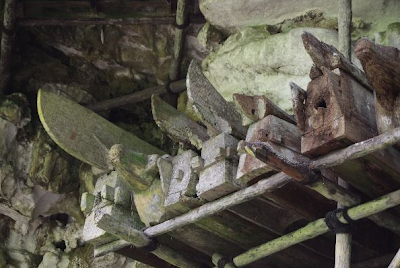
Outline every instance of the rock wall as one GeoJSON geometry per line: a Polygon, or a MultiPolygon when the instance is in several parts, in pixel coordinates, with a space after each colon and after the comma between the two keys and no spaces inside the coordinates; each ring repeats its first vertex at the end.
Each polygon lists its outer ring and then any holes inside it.
{"type": "MultiPolygon", "coordinates": [[[[338,42],[337,31],[337,1],[320,0],[316,1],[300,1],[294,0],[272,1],[251,0],[247,1],[233,0],[202,0],[199,5],[208,22],[199,35],[199,41],[209,50],[209,55],[203,62],[203,70],[208,79],[225,98],[231,101],[233,93],[243,93],[253,95],[265,95],[270,98],[282,108],[290,112],[292,104],[290,98],[289,82],[294,82],[306,89],[307,85],[310,80],[308,76],[312,63],[310,58],[304,49],[300,35],[304,31],[310,32],[326,43],[337,46],[338,42]],[[216,38],[223,36],[227,39],[216,38]]],[[[385,0],[369,1],[353,0],[353,23],[352,33],[353,45],[361,37],[366,36],[382,44],[396,46],[400,46],[400,26],[398,14],[400,14],[400,2],[395,0],[385,0]]],[[[353,61],[361,68],[358,60],[353,57],[353,61]]]]}

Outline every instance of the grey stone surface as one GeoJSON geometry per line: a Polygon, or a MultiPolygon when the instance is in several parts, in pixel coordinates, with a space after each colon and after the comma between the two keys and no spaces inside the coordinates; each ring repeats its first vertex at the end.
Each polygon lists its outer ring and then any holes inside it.
{"type": "Polygon", "coordinates": [[[305,50],[301,39],[301,35],[304,31],[308,31],[321,40],[329,44],[337,45],[337,32],[333,30],[313,28],[298,28],[286,33],[271,35],[264,29],[248,29],[231,36],[227,40],[221,48],[216,52],[211,54],[204,60],[202,65],[204,74],[218,91],[227,99],[231,101],[233,93],[242,93],[250,95],[264,95],[269,98],[281,108],[287,111],[292,110],[291,95],[289,85],[290,82],[294,82],[305,89],[310,80],[308,74],[312,65],[311,59],[305,50]]]}
{"type": "MultiPolygon", "coordinates": [[[[311,1],[297,0],[285,0],[281,1],[271,0],[200,0],[200,7],[202,12],[211,24],[231,33],[248,26],[269,25],[274,25],[284,21],[305,15],[309,11],[313,10],[322,11],[326,18],[333,17],[337,17],[338,9],[338,1],[326,0],[315,0],[311,1]]],[[[353,0],[353,17],[356,19],[361,19],[367,23],[371,23],[370,27],[375,31],[382,31],[388,24],[398,21],[398,15],[400,11],[400,2],[396,0],[353,0]]]]}

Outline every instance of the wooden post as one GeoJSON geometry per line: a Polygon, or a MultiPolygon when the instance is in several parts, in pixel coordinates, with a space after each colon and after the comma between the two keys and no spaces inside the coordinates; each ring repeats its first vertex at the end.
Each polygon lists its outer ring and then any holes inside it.
{"type": "MultiPolygon", "coordinates": [[[[339,0],[338,26],[339,40],[339,50],[351,63],[351,35],[352,13],[352,0],[339,0]]],[[[350,268],[351,264],[351,249],[352,233],[346,234],[336,234],[335,253],[335,268],[350,268]]],[[[340,178],[338,178],[338,184],[344,188],[348,188],[348,183],[340,178]]],[[[338,208],[343,208],[345,207],[342,203],[338,203],[338,208]]]]}
{"type": "MultiPolygon", "coordinates": [[[[233,263],[238,267],[242,267],[289,247],[327,233],[329,229],[325,222],[325,219],[321,218],[293,232],[249,250],[233,258],[233,263]]],[[[396,206],[400,204],[400,190],[396,191],[369,202],[352,208],[348,210],[349,217],[353,220],[357,220],[362,219],[396,206]]],[[[338,217],[339,221],[345,224],[348,223],[344,218],[342,214],[338,213],[338,217]]],[[[214,256],[213,261],[218,263],[218,256],[214,256]]],[[[233,266],[226,265],[225,268],[229,268],[233,266]]]]}
{"type": "Polygon", "coordinates": [[[11,74],[11,62],[14,39],[15,29],[16,24],[15,21],[16,14],[15,16],[16,4],[17,0],[5,0],[3,26],[1,42],[0,72],[0,94],[5,94],[9,92],[9,86],[11,74]]]}
{"type": "Polygon", "coordinates": [[[182,26],[183,28],[178,27],[175,29],[174,48],[174,53],[172,62],[170,68],[169,78],[172,82],[180,79],[181,67],[184,52],[185,34],[185,30],[184,26],[187,22],[188,7],[187,0],[178,0],[177,6],[176,17],[176,25],[182,26]]]}
{"type": "Polygon", "coordinates": [[[396,254],[395,256],[388,267],[389,268],[400,268],[400,249],[396,254]]]}

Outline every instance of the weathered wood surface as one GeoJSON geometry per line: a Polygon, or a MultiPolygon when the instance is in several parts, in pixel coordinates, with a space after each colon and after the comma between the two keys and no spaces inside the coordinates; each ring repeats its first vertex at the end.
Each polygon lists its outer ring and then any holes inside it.
{"type": "Polygon", "coordinates": [[[266,192],[270,192],[290,182],[290,178],[282,173],[280,173],[267,179],[260,181],[253,185],[226,196],[214,201],[205,204],[182,215],[152,227],[147,228],[144,232],[147,235],[152,237],[167,233],[174,229],[184,226],[217,213],[235,205],[239,204],[254,198],[266,192]]]}
{"type": "Polygon", "coordinates": [[[255,122],[260,120],[269,115],[273,115],[286,121],[291,123],[295,123],[294,117],[288,114],[267,98],[264,96],[250,96],[243,94],[239,94],[235,93],[233,96],[233,99],[236,105],[240,110],[243,114],[245,116],[250,120],[246,121],[255,122]]]}
{"type": "Polygon", "coordinates": [[[347,72],[353,76],[360,83],[368,89],[372,90],[369,84],[364,72],[357,67],[348,59],[334,47],[318,40],[318,39],[308,32],[304,32],[302,35],[302,38],[305,49],[312,59],[315,65],[320,69],[323,67],[333,70],[339,68],[347,72]]]}
{"type": "Polygon", "coordinates": [[[388,268],[399,268],[400,266],[400,250],[399,250],[394,257],[390,264],[389,264],[388,268]]]}
{"type": "MultiPolygon", "coordinates": [[[[265,143],[248,144],[248,148],[252,150],[251,154],[255,155],[261,160],[267,162],[269,157],[268,150],[272,151],[273,155],[278,156],[278,160],[273,162],[280,171],[282,167],[287,172],[294,173],[298,180],[305,180],[310,177],[318,180],[309,185],[308,187],[320,193],[324,196],[337,202],[341,202],[347,206],[352,206],[358,204],[356,202],[360,199],[352,193],[332,183],[328,180],[317,174],[312,171],[320,168],[320,165],[325,167],[332,166],[327,163],[334,163],[336,159],[330,159],[328,155],[325,160],[320,161],[318,165],[312,165],[310,160],[303,156],[299,158],[291,153],[292,160],[296,161],[301,160],[301,162],[292,162],[287,160],[279,160],[279,156],[285,158],[284,149],[278,147],[278,145],[266,145],[266,151],[263,151],[265,143]],[[299,167],[303,170],[300,174],[300,170],[294,167],[299,167]]],[[[390,214],[385,213],[385,215],[373,215],[370,219],[380,226],[388,229],[398,234],[400,233],[400,229],[397,225],[400,223],[398,219],[390,214]]],[[[359,152],[363,151],[364,147],[359,145],[361,144],[349,146],[347,149],[342,149],[341,152],[358,148],[359,152]]],[[[241,147],[246,146],[246,143],[242,142],[238,145],[241,147]]],[[[343,154],[344,161],[346,161],[346,154],[343,154]]],[[[375,147],[376,150],[382,149],[382,147],[375,147]]],[[[380,141],[375,139],[375,142],[380,143],[380,141]]],[[[390,147],[390,143],[385,145],[390,147]]],[[[356,156],[353,153],[351,157],[356,156]]],[[[340,151],[333,153],[336,154],[340,151]]]]}
{"type": "MultiPolygon", "coordinates": [[[[85,107],[95,112],[98,112],[111,109],[118,108],[131,104],[133,104],[150,99],[153,94],[156,95],[160,94],[167,93],[166,86],[157,86],[155,87],[149,88],[141,91],[112,99],[99,102],[91,104],[85,107]]],[[[186,90],[186,80],[179,80],[170,84],[170,88],[172,92],[177,93],[181,92],[186,90]]]]}
{"type": "Polygon", "coordinates": [[[187,145],[191,145],[195,147],[200,150],[202,147],[204,142],[210,138],[208,134],[206,129],[197,123],[186,115],[180,112],[165,102],[157,95],[152,95],[152,109],[153,117],[155,121],[161,130],[165,133],[172,139],[179,142],[183,143],[187,145]]]}
{"type": "Polygon", "coordinates": [[[304,121],[299,123],[300,125],[304,124],[304,134],[302,140],[302,153],[308,156],[316,156],[321,155],[349,144],[372,138],[376,133],[375,115],[373,94],[366,89],[349,75],[339,69],[332,71],[322,66],[322,68],[324,74],[316,79],[311,81],[308,86],[304,112],[304,121]]]}
{"type": "MultiPolygon", "coordinates": [[[[118,237],[129,242],[138,248],[148,246],[151,242],[150,238],[143,234],[140,230],[144,227],[140,220],[131,213],[130,217],[126,217],[124,213],[119,212],[118,206],[108,205],[96,210],[95,217],[95,222],[97,226],[118,237]]],[[[192,261],[186,257],[180,254],[168,247],[160,245],[152,253],[162,259],[178,267],[185,268],[200,267],[202,266],[192,261]]]]}
{"type": "MultiPolygon", "coordinates": [[[[169,75],[169,80],[174,81],[180,79],[181,71],[181,66],[183,58],[184,53],[185,35],[185,29],[176,28],[175,31],[174,42],[173,59],[171,63],[169,75]]],[[[176,14],[176,25],[184,25],[188,19],[187,15],[188,15],[189,4],[187,0],[178,0],[176,14]]]]}
{"type": "MultiPolygon", "coordinates": [[[[294,245],[313,238],[328,232],[329,230],[324,219],[319,219],[315,221],[298,230],[249,250],[233,258],[233,261],[236,266],[241,267],[246,265],[294,245]]],[[[358,220],[391,208],[400,204],[400,189],[387,195],[361,205],[359,205],[348,210],[348,214],[352,220],[358,220]]],[[[348,223],[340,212],[337,218],[343,223],[348,223]]]]}
{"type": "Polygon", "coordinates": [[[217,135],[221,133],[228,133],[240,139],[244,139],[246,137],[247,129],[242,126],[242,120],[239,112],[235,110],[234,106],[227,102],[218,92],[207,79],[202,72],[201,67],[199,62],[193,60],[189,67],[187,78],[187,88],[189,101],[193,106],[198,115],[201,119],[202,123],[206,126],[211,136],[217,135]]]}
{"type": "Polygon", "coordinates": [[[144,16],[152,17],[167,16],[172,16],[171,7],[169,3],[162,1],[126,1],[122,2],[108,1],[96,1],[94,4],[88,1],[25,1],[19,4],[19,9],[23,10],[19,17],[43,19],[43,18],[52,19],[58,18],[62,19],[69,18],[124,18],[144,16]]]}
{"type": "Polygon", "coordinates": [[[235,137],[225,133],[221,133],[205,142],[201,152],[201,156],[204,161],[203,167],[199,168],[199,181],[196,187],[197,195],[203,199],[211,201],[235,191],[239,189],[239,185],[235,181],[238,162],[236,149],[238,141],[235,137]]]}
{"type": "MultiPolygon", "coordinates": [[[[303,89],[294,83],[292,82],[290,83],[292,98],[294,117],[295,117],[297,126],[301,134],[303,134],[305,130],[305,102],[307,98],[307,92],[303,89]]],[[[321,73],[318,77],[322,75],[322,71],[321,73]]],[[[316,76],[314,79],[317,78],[316,76]]]]}
{"type": "MultiPolygon", "coordinates": [[[[143,17],[133,18],[131,17],[122,19],[118,18],[113,19],[111,18],[78,18],[71,16],[71,18],[55,19],[47,18],[49,19],[18,19],[17,25],[23,27],[51,26],[74,26],[97,25],[172,25],[175,21],[175,17],[171,16],[147,17],[143,17]]],[[[191,24],[203,24],[206,22],[203,16],[191,15],[190,20],[191,24]]]]}
{"type": "Polygon", "coordinates": [[[322,169],[340,165],[350,160],[363,157],[380,150],[387,148],[400,142],[400,128],[396,128],[385,133],[367,140],[357,143],[343,149],[338,150],[325,155],[313,160],[310,165],[311,169],[322,169]]]}
{"type": "Polygon", "coordinates": [[[88,164],[104,170],[110,170],[110,164],[108,161],[108,150],[115,144],[123,144],[128,149],[147,154],[164,154],[161,150],[147,143],[128,132],[123,130],[100,116],[80,105],[70,100],[52,93],[43,90],[39,90],[38,97],[38,111],[40,119],[45,129],[50,136],[56,143],[60,147],[71,155],[88,164]]]}
{"type": "Polygon", "coordinates": [[[352,268],[386,268],[390,263],[390,262],[395,254],[389,254],[382,256],[365,261],[360,262],[352,264],[352,268]]]}
{"type": "Polygon", "coordinates": [[[400,90],[400,51],[396,48],[379,45],[365,38],[359,40],[355,48],[355,53],[360,60],[368,78],[368,80],[376,93],[375,95],[376,107],[376,116],[379,133],[383,133],[400,125],[400,100],[399,96],[400,90]]]}
{"type": "MultiPolygon", "coordinates": [[[[246,140],[247,142],[266,141],[271,141],[280,144],[289,149],[296,151],[300,151],[301,138],[300,134],[294,125],[272,115],[268,115],[268,116],[251,125],[247,133],[246,140]]],[[[248,154],[241,152],[236,179],[242,184],[246,184],[260,176],[268,172],[272,171],[272,169],[262,162],[248,154]]]]}
{"type": "Polygon", "coordinates": [[[16,6],[17,0],[5,0],[4,5],[4,11],[3,22],[2,22],[4,30],[2,32],[1,43],[0,68],[0,94],[4,94],[9,93],[9,86],[11,75],[11,68],[12,54],[14,39],[16,24],[16,6]]]}

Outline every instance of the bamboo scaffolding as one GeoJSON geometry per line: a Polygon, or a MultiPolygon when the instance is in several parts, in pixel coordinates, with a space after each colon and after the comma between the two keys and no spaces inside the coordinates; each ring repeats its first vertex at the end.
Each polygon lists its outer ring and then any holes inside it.
{"type": "MultiPolygon", "coordinates": [[[[351,63],[351,33],[352,11],[352,0],[339,0],[338,26],[339,40],[339,50],[351,63]]],[[[351,249],[352,233],[346,234],[336,234],[335,253],[335,268],[350,268],[351,264],[351,249]]],[[[338,184],[344,188],[348,188],[348,183],[342,179],[338,178],[338,184]]],[[[343,208],[346,206],[341,203],[338,203],[338,208],[343,208]]]]}
{"type": "MultiPolygon", "coordinates": [[[[259,246],[251,249],[233,258],[233,264],[238,267],[243,267],[263,258],[297,244],[329,232],[329,229],[325,222],[325,218],[321,218],[293,232],[259,246]]],[[[348,210],[349,217],[353,220],[357,220],[365,218],[393,207],[400,204],[400,190],[398,190],[374,200],[352,208],[348,210]]],[[[341,212],[337,216],[340,222],[346,224],[348,223],[343,216],[341,212]]],[[[218,256],[213,259],[214,264],[217,264],[220,258],[218,256]]],[[[227,264],[224,268],[233,268],[234,266],[227,264]]]]}

